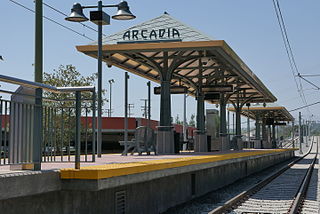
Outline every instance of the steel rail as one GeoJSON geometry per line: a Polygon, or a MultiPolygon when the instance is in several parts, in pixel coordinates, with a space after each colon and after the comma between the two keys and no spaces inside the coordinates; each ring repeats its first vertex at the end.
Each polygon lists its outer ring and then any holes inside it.
{"type": "MultiPolygon", "coordinates": [[[[283,174],[283,173],[289,169],[295,164],[303,159],[308,155],[309,155],[313,147],[313,142],[312,145],[307,153],[301,157],[291,162],[280,169],[279,170],[260,182],[259,183],[252,186],[247,190],[242,192],[226,202],[225,203],[225,204],[216,208],[208,213],[209,214],[218,214],[227,213],[235,209],[245,201],[251,196],[260,190],[276,178],[283,174]]],[[[317,146],[317,150],[318,152],[318,148],[317,146]]]]}
{"type": "Polygon", "coordinates": [[[30,81],[21,79],[0,74],[0,81],[12,84],[14,84],[27,87],[36,89],[37,88],[41,88],[47,91],[49,91],[59,93],[67,93],[81,91],[89,91],[93,92],[95,91],[95,87],[93,86],[86,86],[66,87],[56,87],[41,83],[35,82],[30,81]]]}
{"type": "MultiPolygon", "coordinates": [[[[289,214],[293,214],[298,213],[299,209],[300,209],[305,196],[307,192],[310,181],[314,167],[315,164],[317,159],[318,153],[318,147],[319,147],[318,143],[319,143],[317,138],[317,149],[315,157],[312,162],[309,168],[300,187],[296,196],[290,208],[289,214]]],[[[312,143],[313,145],[313,141],[312,139],[312,143]]]]}

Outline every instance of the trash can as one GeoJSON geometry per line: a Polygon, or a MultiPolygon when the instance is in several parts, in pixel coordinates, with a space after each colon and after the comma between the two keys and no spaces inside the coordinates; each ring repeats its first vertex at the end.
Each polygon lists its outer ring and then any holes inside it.
{"type": "Polygon", "coordinates": [[[211,152],[211,135],[207,135],[207,151],[210,152],[211,152]]]}
{"type": "Polygon", "coordinates": [[[175,130],[174,132],[174,152],[175,154],[179,154],[180,150],[180,133],[177,133],[175,130]]]}

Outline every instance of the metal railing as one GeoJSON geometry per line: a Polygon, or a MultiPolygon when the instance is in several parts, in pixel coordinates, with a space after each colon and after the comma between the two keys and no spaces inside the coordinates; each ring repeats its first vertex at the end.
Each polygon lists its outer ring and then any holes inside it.
{"type": "Polygon", "coordinates": [[[28,81],[8,76],[0,75],[0,81],[13,84],[20,86],[16,91],[12,91],[0,89],[0,94],[7,94],[11,95],[11,100],[7,100],[0,97],[0,165],[10,165],[30,163],[34,164],[43,162],[74,161],[76,168],[80,168],[80,161],[95,161],[96,145],[95,97],[96,95],[94,86],[72,87],[55,87],[44,84],[28,81]],[[74,94],[76,95],[70,99],[58,99],[51,95],[63,94],[61,93],[74,94]],[[87,92],[84,99],[82,92],[87,92]],[[42,99],[42,92],[46,95],[42,99]]]}

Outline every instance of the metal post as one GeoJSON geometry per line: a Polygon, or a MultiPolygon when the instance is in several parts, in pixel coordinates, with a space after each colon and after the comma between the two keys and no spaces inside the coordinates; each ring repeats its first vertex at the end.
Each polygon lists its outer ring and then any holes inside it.
{"type": "Polygon", "coordinates": [[[197,129],[199,133],[204,134],[205,130],[205,113],[204,96],[202,90],[202,84],[203,76],[202,71],[203,73],[202,65],[202,61],[200,57],[199,62],[199,71],[198,80],[197,99],[197,129]]]}
{"type": "Polygon", "coordinates": [[[309,135],[309,122],[307,119],[305,124],[306,126],[306,147],[310,146],[308,144],[309,138],[310,140],[309,135]]]}
{"type": "MultiPolygon", "coordinates": [[[[280,144],[279,133],[279,126],[276,126],[276,143],[278,141],[280,144]]],[[[282,147],[282,140],[280,145],[279,143],[279,147],[283,148],[282,147]]]]}
{"type": "MultiPolygon", "coordinates": [[[[248,145],[250,148],[250,118],[248,115],[247,120],[247,131],[248,145]]],[[[249,114],[249,110],[250,106],[248,104],[247,106],[248,110],[248,114],[249,114]]]]}
{"type": "MultiPolygon", "coordinates": [[[[43,0],[36,0],[35,3],[35,51],[34,74],[35,82],[39,82],[42,83],[43,79],[43,0]]],[[[33,158],[34,170],[41,170],[41,145],[43,140],[42,131],[42,93],[42,89],[39,88],[35,90],[35,94],[36,98],[35,97],[34,118],[34,126],[33,154],[33,158]]]]}
{"type": "Polygon", "coordinates": [[[160,126],[158,126],[157,141],[157,154],[174,154],[174,139],[172,127],[171,116],[171,99],[170,84],[172,76],[172,72],[169,68],[168,52],[164,50],[163,55],[163,65],[161,70],[159,70],[161,77],[161,84],[160,107],[160,126]]]}
{"type": "Polygon", "coordinates": [[[149,81],[147,82],[148,90],[148,125],[147,125],[150,129],[151,127],[151,82],[149,81]]]}
{"type": "Polygon", "coordinates": [[[239,139],[241,136],[241,109],[242,108],[238,107],[236,109],[236,135],[239,139]]]}
{"type": "MultiPolygon", "coordinates": [[[[124,139],[125,151],[127,151],[128,132],[128,81],[129,77],[128,72],[125,72],[125,106],[124,104],[125,110],[125,114],[124,129],[125,127],[124,139]]],[[[123,155],[127,155],[127,152],[126,152],[124,153],[123,154],[123,155]]]]}
{"type": "Polygon", "coordinates": [[[161,76],[162,74],[161,86],[160,105],[160,126],[164,126],[171,127],[171,98],[170,85],[171,77],[172,76],[168,75],[169,70],[168,69],[168,52],[164,52],[163,55],[164,55],[163,70],[161,76]]]}
{"type": "Polygon", "coordinates": [[[75,111],[76,117],[76,124],[75,128],[76,128],[75,132],[76,136],[75,147],[75,169],[80,169],[80,155],[81,131],[81,93],[80,91],[76,91],[76,107],[75,111]]]}
{"type": "Polygon", "coordinates": [[[34,74],[35,82],[37,82],[42,83],[43,81],[43,1],[41,0],[36,0],[35,3],[35,56],[34,69],[35,67],[34,74]]]}
{"type": "Polygon", "coordinates": [[[113,81],[109,80],[110,87],[109,92],[110,92],[109,99],[109,117],[113,116],[112,115],[112,82],[113,81]]]}
{"type": "Polygon", "coordinates": [[[227,111],[227,116],[228,120],[227,125],[227,134],[230,134],[230,111],[227,111]]]}
{"type": "Polygon", "coordinates": [[[242,109],[240,102],[239,91],[237,91],[237,102],[235,107],[236,113],[236,135],[237,139],[241,137],[241,109],[242,111],[241,107],[242,109]]]}
{"type": "Polygon", "coordinates": [[[272,147],[275,148],[276,148],[276,129],[274,123],[272,126],[272,147]]]}
{"type": "Polygon", "coordinates": [[[299,135],[300,141],[299,139],[300,147],[300,154],[302,154],[302,150],[303,136],[302,128],[301,121],[302,123],[301,118],[301,112],[299,112],[299,135]]]}
{"type": "MultiPolygon", "coordinates": [[[[98,123],[97,143],[97,149],[98,157],[101,157],[102,143],[102,24],[98,24],[98,119],[97,117],[98,123]]],[[[102,1],[98,1],[98,11],[102,11],[102,1]]]]}
{"type": "Polygon", "coordinates": [[[261,136],[260,131],[261,133],[260,126],[260,118],[259,114],[256,114],[256,124],[255,122],[256,129],[255,138],[256,140],[260,140],[261,138],[261,136]]]}
{"type": "Polygon", "coordinates": [[[233,113],[232,116],[233,122],[232,120],[233,130],[233,135],[235,135],[235,113],[233,113]]]}
{"type": "Polygon", "coordinates": [[[205,131],[205,120],[204,109],[205,111],[204,102],[204,97],[202,93],[200,92],[198,92],[197,101],[197,126],[198,132],[199,130],[202,135],[205,131]]]}
{"type": "Polygon", "coordinates": [[[295,139],[294,141],[295,133],[295,128],[294,119],[292,122],[292,148],[295,148],[295,139]]]}
{"type": "Polygon", "coordinates": [[[225,97],[224,93],[221,93],[220,96],[220,104],[219,102],[220,106],[220,136],[226,136],[227,132],[226,121],[226,104],[225,97]]]}
{"type": "Polygon", "coordinates": [[[33,137],[34,135],[33,144],[33,150],[32,155],[33,153],[33,158],[34,170],[41,170],[41,145],[43,141],[43,131],[42,120],[43,116],[42,111],[42,90],[43,89],[39,88],[35,90],[35,94],[36,98],[35,97],[34,115],[34,119],[33,137]]]}
{"type": "Polygon", "coordinates": [[[96,141],[96,93],[95,88],[92,93],[93,93],[92,96],[92,162],[95,162],[96,148],[96,144],[97,146],[96,141]]]}
{"type": "Polygon", "coordinates": [[[186,114],[186,101],[187,95],[185,92],[184,97],[184,103],[183,118],[183,141],[186,142],[187,142],[187,132],[186,127],[187,129],[186,114]]]}

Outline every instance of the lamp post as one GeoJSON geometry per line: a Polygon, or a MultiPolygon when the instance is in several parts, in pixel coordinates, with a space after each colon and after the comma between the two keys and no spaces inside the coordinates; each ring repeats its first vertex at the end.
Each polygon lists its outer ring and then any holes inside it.
{"type": "Polygon", "coordinates": [[[110,79],[109,81],[108,79],[110,89],[110,93],[109,104],[109,115],[107,116],[111,117],[112,115],[112,83],[116,82],[113,80],[115,79],[110,79]]]}
{"type": "Polygon", "coordinates": [[[90,11],[90,22],[91,21],[98,25],[98,93],[98,104],[97,129],[97,149],[98,157],[101,157],[102,133],[101,131],[102,127],[102,25],[110,25],[110,16],[102,11],[102,8],[107,7],[114,7],[118,8],[117,14],[111,17],[114,19],[119,20],[130,20],[136,17],[130,12],[129,7],[126,1],[123,1],[118,4],[114,5],[102,5],[102,1],[98,1],[98,6],[82,6],[78,3],[74,3],[73,8],[72,7],[70,16],[66,17],[65,20],[73,22],[83,22],[89,20],[83,13],[83,9],[90,8],[97,8],[97,11],[90,11]]]}

